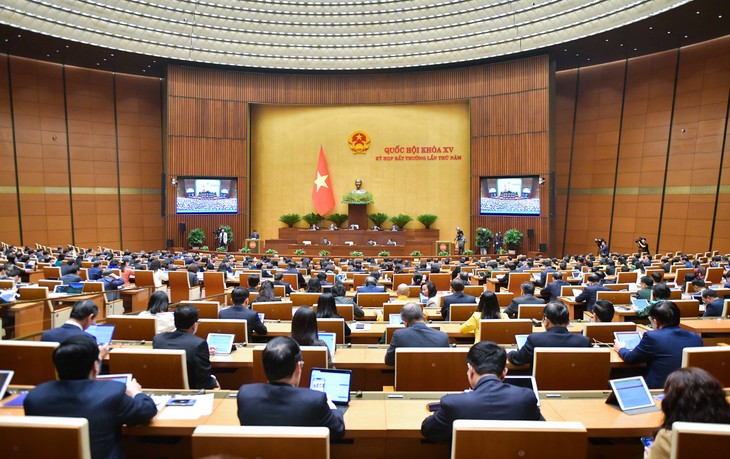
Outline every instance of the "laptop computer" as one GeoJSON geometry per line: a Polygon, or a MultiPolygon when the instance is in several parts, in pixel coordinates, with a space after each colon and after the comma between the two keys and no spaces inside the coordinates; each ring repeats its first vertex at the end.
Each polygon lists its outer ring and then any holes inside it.
{"type": "Polygon", "coordinates": [[[312,368],[310,379],[310,389],[326,393],[328,398],[340,411],[346,411],[350,401],[351,370],[312,368]]]}
{"type": "Polygon", "coordinates": [[[111,381],[118,382],[126,385],[129,381],[133,380],[132,379],[132,374],[115,374],[101,375],[97,375],[96,379],[98,380],[111,381]]]}
{"type": "Polygon", "coordinates": [[[515,386],[522,387],[532,390],[534,392],[537,402],[537,406],[540,406],[540,401],[539,394],[536,382],[534,376],[517,376],[509,375],[505,377],[504,382],[505,383],[515,386]]]}
{"type": "Polygon", "coordinates": [[[235,335],[233,334],[209,333],[206,340],[209,346],[216,348],[216,355],[229,355],[233,350],[233,346],[235,335]]]}
{"type": "Polygon", "coordinates": [[[258,319],[259,317],[260,322],[264,323],[265,317],[265,313],[257,313],[258,315],[258,319]]]}
{"type": "Polygon", "coordinates": [[[402,319],[400,314],[396,313],[397,314],[389,314],[389,324],[392,325],[401,325],[402,323],[402,319]]]}
{"type": "Polygon", "coordinates": [[[625,413],[631,415],[658,411],[660,408],[655,405],[654,400],[642,376],[635,376],[627,378],[609,380],[612,392],[606,401],[607,404],[617,406],[625,413]]]}
{"type": "Polygon", "coordinates": [[[518,351],[522,347],[523,347],[527,340],[528,334],[520,334],[515,336],[518,351]]]}
{"type": "Polygon", "coordinates": [[[328,332],[318,332],[318,339],[325,342],[329,350],[330,355],[334,355],[336,350],[336,333],[328,332]]]}
{"type": "Polygon", "coordinates": [[[631,302],[632,304],[637,310],[645,308],[649,305],[648,301],[644,299],[631,298],[631,302]]]}
{"type": "Polygon", "coordinates": [[[6,392],[12,378],[15,372],[11,370],[0,370],[0,399],[4,398],[6,392]]]}
{"type": "Polygon", "coordinates": [[[111,324],[93,324],[86,329],[85,332],[92,335],[96,338],[97,343],[103,345],[111,343],[113,335],[115,329],[115,325],[111,324]]]}
{"type": "Polygon", "coordinates": [[[641,340],[641,336],[639,332],[632,332],[614,332],[615,339],[622,342],[626,343],[626,349],[632,350],[638,345],[641,340]]]}

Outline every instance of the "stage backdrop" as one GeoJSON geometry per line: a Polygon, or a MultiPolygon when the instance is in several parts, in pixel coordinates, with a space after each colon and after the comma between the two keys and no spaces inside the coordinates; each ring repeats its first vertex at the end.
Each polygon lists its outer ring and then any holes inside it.
{"type": "MultiPolygon", "coordinates": [[[[279,216],[288,213],[306,214],[314,211],[311,197],[320,148],[324,149],[337,206],[332,212],[347,213],[347,205],[341,203],[343,195],[355,189],[354,181],[359,178],[363,181],[362,189],[372,193],[375,202],[368,207],[368,213],[383,212],[390,216],[403,213],[415,218],[422,213],[432,213],[439,217],[433,228],[441,229],[441,238],[453,238],[456,225],[468,230],[470,202],[470,118],[468,101],[452,103],[389,105],[325,106],[251,105],[251,226],[259,231],[264,239],[278,238],[279,216]],[[369,140],[366,152],[353,152],[363,149],[369,140]]],[[[413,220],[406,228],[420,229],[424,226],[413,220]]],[[[300,222],[299,226],[306,228],[306,223],[300,222]]]]}

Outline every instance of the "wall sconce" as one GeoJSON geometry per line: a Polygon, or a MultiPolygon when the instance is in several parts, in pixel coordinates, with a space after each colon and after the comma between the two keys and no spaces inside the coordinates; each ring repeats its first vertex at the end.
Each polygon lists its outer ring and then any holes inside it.
{"type": "Polygon", "coordinates": [[[544,185],[545,181],[545,180],[541,175],[538,180],[539,185],[544,185]]]}
{"type": "Polygon", "coordinates": [[[176,186],[178,182],[176,176],[171,176],[171,184],[174,186],[176,186]]]}

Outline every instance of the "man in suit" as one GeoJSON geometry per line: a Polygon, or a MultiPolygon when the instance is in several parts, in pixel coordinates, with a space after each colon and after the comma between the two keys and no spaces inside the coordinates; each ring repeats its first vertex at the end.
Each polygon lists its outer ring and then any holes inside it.
{"type": "Polygon", "coordinates": [[[67,273],[61,276],[60,279],[64,285],[69,285],[72,283],[78,283],[84,280],[77,274],[78,270],[78,266],[74,264],[69,268],[67,273]]]}
{"type": "Polygon", "coordinates": [[[98,314],[98,306],[91,300],[82,300],[77,302],[73,305],[70,317],[62,326],[43,332],[41,337],[41,341],[56,342],[62,342],[74,335],[81,334],[90,326],[95,323],[95,319],[98,314]]]}
{"type": "Polygon", "coordinates": [[[395,366],[395,356],[397,347],[449,347],[449,336],[444,332],[428,327],[425,322],[425,317],[419,304],[410,302],[404,305],[401,310],[401,318],[406,327],[405,329],[399,329],[394,332],[389,347],[386,352],[384,361],[386,365],[395,366]]]}
{"type": "Polygon", "coordinates": [[[517,263],[510,261],[504,265],[509,271],[500,277],[498,277],[499,283],[495,286],[498,288],[502,287],[507,288],[509,284],[509,280],[510,274],[514,272],[518,272],[517,269],[517,263]]]}
{"type": "Polygon", "coordinates": [[[332,286],[331,291],[332,294],[335,298],[335,304],[338,305],[342,304],[349,305],[353,305],[353,311],[354,317],[359,318],[364,317],[364,310],[354,302],[352,298],[347,298],[345,288],[342,284],[336,284],[332,286]]]}
{"type": "Polygon", "coordinates": [[[525,344],[518,351],[511,351],[508,355],[508,360],[514,365],[533,364],[534,349],[538,347],[590,347],[590,340],[586,337],[572,333],[567,328],[570,322],[569,311],[565,305],[559,302],[550,302],[544,307],[542,323],[546,331],[542,332],[533,333],[529,335],[525,344]]]}
{"type": "Polygon", "coordinates": [[[463,294],[464,286],[462,281],[458,278],[451,280],[451,286],[452,294],[442,298],[441,315],[442,313],[443,320],[448,321],[450,317],[450,308],[451,304],[476,303],[476,298],[470,295],[463,294]]]}
{"type": "Polygon", "coordinates": [[[592,312],[597,296],[597,292],[602,291],[609,291],[611,290],[601,284],[599,276],[596,274],[592,274],[588,276],[588,284],[580,295],[575,298],[575,302],[585,302],[587,312],[592,312]]]}
{"type": "Polygon", "coordinates": [[[432,441],[439,442],[451,440],[453,421],[457,419],[500,420],[543,420],[534,392],[529,389],[508,384],[503,382],[507,373],[505,349],[492,342],[483,341],[473,345],[467,355],[467,379],[471,392],[446,395],[442,397],[437,411],[423,421],[421,428],[422,435],[432,441]]]}
{"type": "Polygon", "coordinates": [[[210,355],[212,351],[205,340],[195,335],[198,325],[199,312],[196,306],[190,305],[177,306],[174,312],[175,331],[158,334],[153,338],[153,349],[178,349],[185,350],[187,366],[188,382],[191,389],[210,389],[219,388],[218,381],[211,373],[210,355]]]}
{"type": "Polygon", "coordinates": [[[688,347],[699,347],[703,346],[702,338],[696,334],[680,328],[680,309],[671,301],[662,301],[652,305],[649,314],[649,318],[653,331],[646,332],[637,346],[632,350],[625,349],[626,343],[615,340],[614,348],[626,363],[631,364],[645,362],[648,370],[645,379],[648,387],[654,389],[663,388],[667,375],[681,367],[683,348],[688,347]]]}
{"type": "Polygon", "coordinates": [[[547,302],[556,301],[561,294],[562,286],[570,286],[570,283],[562,279],[562,272],[558,271],[553,271],[553,282],[551,282],[540,291],[540,297],[547,302]]]}
{"type": "Polygon", "coordinates": [[[237,398],[238,416],[241,425],[286,426],[321,426],[329,428],[331,440],[341,439],[346,431],[342,413],[329,401],[324,393],[305,388],[297,387],[300,381],[303,364],[300,346],[291,337],[276,337],[267,344],[262,354],[262,362],[268,383],[246,384],[240,387],[237,398]]]}
{"type": "MultiPolygon", "coordinates": [[[[88,419],[91,456],[94,459],[120,459],[124,457],[121,439],[121,425],[146,424],[158,413],[154,401],[142,392],[141,387],[134,378],[125,385],[107,381],[96,381],[96,377],[100,370],[99,350],[93,337],[83,333],[72,336],[60,344],[53,352],[53,360],[58,376],[58,380],[45,382],[30,391],[23,403],[26,416],[82,417],[88,419]]],[[[40,436],[39,441],[48,441],[40,436]]]]}
{"type": "Polygon", "coordinates": [[[274,276],[274,285],[281,285],[285,286],[285,296],[289,296],[293,291],[291,285],[288,283],[283,281],[283,273],[281,272],[277,272],[274,276]]]}
{"type": "Polygon", "coordinates": [[[521,286],[522,296],[513,299],[504,312],[506,314],[511,318],[517,318],[520,304],[545,304],[544,300],[535,296],[534,293],[535,285],[531,282],[527,281],[522,283],[521,286]]]}
{"type": "Polygon", "coordinates": [[[261,321],[256,311],[248,307],[249,303],[249,291],[242,287],[235,287],[231,293],[231,298],[234,304],[233,306],[223,309],[219,313],[219,319],[247,320],[248,342],[252,341],[253,331],[258,335],[262,336],[267,334],[267,328],[261,321]]]}
{"type": "Polygon", "coordinates": [[[724,304],[724,298],[719,298],[718,293],[714,290],[708,288],[708,289],[703,290],[701,298],[705,305],[705,311],[702,317],[721,317],[724,304]]]}
{"type": "Polygon", "coordinates": [[[100,279],[101,279],[102,275],[101,263],[100,261],[97,261],[93,262],[92,267],[88,269],[87,274],[88,280],[92,281],[96,281],[100,279]]]}
{"type": "Polygon", "coordinates": [[[551,272],[553,273],[557,270],[553,267],[551,259],[547,258],[543,260],[543,266],[546,268],[540,273],[540,277],[536,284],[541,287],[545,287],[547,279],[547,274],[551,272]]]}
{"type": "Polygon", "coordinates": [[[367,276],[365,280],[364,286],[359,287],[354,297],[353,296],[353,300],[357,305],[357,298],[359,293],[381,293],[385,291],[385,287],[377,284],[377,278],[374,276],[367,276]]]}
{"type": "Polygon", "coordinates": [[[302,289],[306,287],[306,281],[302,273],[296,268],[296,263],[292,261],[293,262],[289,262],[288,267],[283,273],[290,273],[297,274],[298,284],[297,289],[302,289]]]}
{"type": "Polygon", "coordinates": [[[596,322],[612,322],[613,318],[615,314],[615,309],[612,303],[605,299],[600,299],[595,302],[593,313],[594,314],[593,321],[596,322]]]}
{"type": "Polygon", "coordinates": [[[642,276],[639,280],[639,289],[636,293],[636,298],[638,299],[651,300],[652,289],[654,284],[653,278],[649,276],[642,276]]]}

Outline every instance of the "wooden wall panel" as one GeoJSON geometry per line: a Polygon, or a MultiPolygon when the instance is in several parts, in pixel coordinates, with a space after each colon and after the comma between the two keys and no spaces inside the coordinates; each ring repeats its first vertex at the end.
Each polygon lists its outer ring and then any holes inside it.
{"type": "Polygon", "coordinates": [[[0,60],[0,206],[3,210],[0,214],[0,242],[20,241],[20,233],[17,184],[14,151],[13,132],[9,82],[8,73],[9,57],[3,56],[0,60]]]}
{"type": "MultiPolygon", "coordinates": [[[[202,227],[209,236],[220,224],[230,224],[234,229],[234,237],[240,242],[246,233],[248,199],[243,197],[247,178],[246,151],[246,105],[252,103],[329,105],[334,104],[378,104],[411,103],[469,99],[471,106],[471,190],[472,210],[470,236],[477,226],[487,226],[494,231],[504,231],[515,226],[526,234],[528,228],[535,229],[534,250],[540,242],[549,242],[547,187],[543,194],[544,209],[542,217],[483,218],[478,215],[478,176],[483,175],[537,174],[548,177],[549,64],[547,55],[494,64],[436,71],[366,75],[297,75],[254,73],[172,66],[168,70],[168,175],[239,176],[240,212],[238,216],[179,216],[174,214],[174,187],[166,185],[168,214],[166,232],[176,245],[183,245],[185,234],[179,233],[179,222],[185,222],[187,231],[195,227],[202,227]]],[[[309,199],[304,192],[298,199],[309,199]]]]}
{"type": "Polygon", "coordinates": [[[552,234],[552,247],[554,247],[554,253],[561,254],[565,253],[565,247],[566,217],[568,209],[568,201],[571,182],[571,156],[573,148],[573,137],[574,117],[577,99],[576,94],[579,80],[578,71],[572,70],[563,73],[561,78],[556,78],[555,87],[556,96],[555,101],[555,130],[561,136],[556,136],[554,176],[555,198],[555,215],[552,234]]]}

